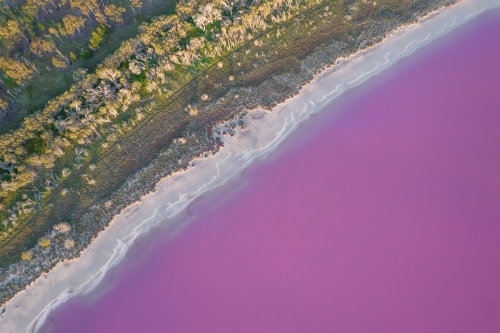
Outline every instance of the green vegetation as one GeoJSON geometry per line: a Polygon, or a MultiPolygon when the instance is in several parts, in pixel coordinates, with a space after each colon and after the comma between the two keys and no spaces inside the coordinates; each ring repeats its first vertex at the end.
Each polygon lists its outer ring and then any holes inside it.
{"type": "Polygon", "coordinates": [[[110,32],[110,29],[106,26],[102,24],[101,23],[93,32],[92,30],[91,37],[89,43],[89,48],[94,51],[98,49],[105,43],[106,39],[110,32]]]}
{"type": "Polygon", "coordinates": [[[92,57],[93,53],[90,49],[85,49],[80,53],[80,57],[85,60],[90,59],[92,57]]]}
{"type": "MultiPolygon", "coordinates": [[[[100,2],[70,0],[69,6],[60,12],[41,9],[32,12],[30,22],[9,19],[10,15],[22,16],[23,5],[11,8],[0,30],[0,38],[8,32],[9,38],[1,39],[4,54],[0,64],[6,89],[1,90],[0,107],[14,109],[20,105],[36,105],[33,101],[45,93],[54,98],[44,102],[42,109],[21,116],[22,121],[0,136],[0,267],[18,260],[33,246],[50,247],[50,239],[40,239],[53,225],[64,220],[73,223],[98,202],[105,199],[123,184],[129,176],[148,164],[151,158],[174,137],[178,137],[189,123],[207,116],[200,113],[198,106],[222,96],[232,87],[256,85],[276,74],[298,69],[299,61],[324,42],[358,37],[362,30],[365,17],[373,17],[379,8],[390,6],[395,11],[409,5],[409,1],[395,4],[391,2],[347,4],[341,1],[298,0],[236,1],[232,3],[183,0],[177,3],[175,15],[159,15],[150,20],[141,1],[133,0],[126,6],[121,2],[104,5],[100,2]],[[9,94],[14,87],[21,103],[17,104],[9,94]]],[[[84,227],[72,224],[77,233],[84,227]]],[[[67,248],[74,247],[74,241],[68,240],[67,248]]]]}
{"type": "Polygon", "coordinates": [[[92,71],[108,55],[116,50],[122,41],[137,34],[137,27],[157,15],[173,13],[175,6],[175,0],[111,0],[104,2],[96,0],[56,0],[52,1],[22,0],[14,1],[0,0],[0,135],[19,126],[25,116],[39,110],[51,99],[67,90],[73,82],[71,73],[77,68],[84,67],[92,71]],[[93,31],[99,45],[99,50],[95,52],[83,51],[89,47],[93,31]],[[33,88],[34,94],[28,94],[24,88],[29,85],[33,88]]]}
{"type": "MultiPolygon", "coordinates": [[[[223,63],[219,59],[245,44],[250,43],[273,25],[285,23],[302,10],[304,5],[315,6],[316,2],[282,2],[271,1],[258,4],[234,3],[232,8],[226,8],[226,3],[211,4],[180,3],[177,8],[182,15],[160,16],[148,23],[141,24],[137,37],[126,41],[97,67],[94,74],[77,75],[79,81],[68,90],[50,101],[43,110],[25,118],[20,128],[0,138],[2,169],[8,172],[9,178],[3,181],[0,195],[5,207],[0,213],[2,233],[0,239],[5,245],[14,241],[27,232],[34,221],[40,227],[45,219],[40,217],[40,210],[55,200],[64,202],[74,196],[75,192],[88,191],[99,186],[95,177],[80,171],[86,163],[98,160],[105,148],[119,139],[132,127],[140,123],[143,116],[138,108],[151,109],[147,99],[167,99],[182,87],[195,78],[200,70],[223,63]],[[61,196],[63,189],[73,189],[70,196],[67,191],[61,196]],[[72,176],[64,177],[64,170],[69,170],[72,176]],[[21,194],[30,193],[23,199],[21,194]]],[[[42,55],[52,51],[61,67],[67,60],[52,40],[39,38],[31,46],[32,52],[42,55]]],[[[98,42],[103,42],[108,31],[101,25],[94,30],[93,37],[98,42]]],[[[181,123],[198,114],[197,107],[190,106],[181,123]]],[[[30,232],[23,244],[33,244],[35,232],[30,232]]],[[[100,193],[110,192],[105,187],[100,193]]]]}

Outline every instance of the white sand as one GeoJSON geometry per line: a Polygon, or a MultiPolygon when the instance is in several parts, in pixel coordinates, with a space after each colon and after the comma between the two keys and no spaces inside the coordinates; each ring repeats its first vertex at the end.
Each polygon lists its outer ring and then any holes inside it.
{"type": "Polygon", "coordinates": [[[410,54],[423,45],[459,26],[485,10],[500,6],[500,0],[464,0],[458,4],[432,15],[418,23],[400,30],[377,46],[346,59],[322,73],[297,96],[276,107],[271,113],[260,110],[252,111],[247,117],[245,129],[239,129],[234,137],[225,137],[225,146],[217,155],[195,161],[195,167],[166,178],[158,184],[155,192],[147,196],[140,202],[130,206],[114,219],[108,228],[98,236],[80,258],[67,262],[61,263],[7,303],[6,312],[0,319],[0,329],[1,333],[14,332],[35,332],[41,325],[52,310],[74,295],[87,292],[95,287],[107,271],[121,260],[132,242],[160,222],[175,232],[181,228],[170,220],[199,196],[220,186],[236,176],[254,160],[263,158],[280,144],[301,123],[315,113],[319,112],[334,99],[347,90],[358,85],[387,68],[401,58],[410,54]]]}

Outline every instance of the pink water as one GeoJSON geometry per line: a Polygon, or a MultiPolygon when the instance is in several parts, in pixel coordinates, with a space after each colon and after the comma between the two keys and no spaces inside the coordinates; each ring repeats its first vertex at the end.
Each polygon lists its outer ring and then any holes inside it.
{"type": "MultiPolygon", "coordinates": [[[[74,299],[49,317],[50,332],[135,332],[454,332],[500,332],[500,15],[499,11],[486,15],[418,52],[333,105],[332,109],[342,109],[338,117],[327,111],[303,127],[272,159],[251,168],[246,175],[247,186],[236,191],[226,188],[225,203],[214,209],[208,209],[214,197],[193,207],[194,221],[172,241],[162,241],[160,236],[150,236],[156,243],[140,258],[119,268],[107,293],[94,300],[74,299]]],[[[129,256],[142,249],[138,245],[129,256]]]]}

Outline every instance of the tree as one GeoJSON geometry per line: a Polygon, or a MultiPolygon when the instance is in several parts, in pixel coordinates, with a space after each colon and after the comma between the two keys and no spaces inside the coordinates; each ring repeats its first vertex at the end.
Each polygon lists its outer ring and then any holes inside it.
{"type": "Polygon", "coordinates": [[[103,44],[104,44],[107,33],[108,34],[109,30],[106,26],[101,24],[101,25],[96,28],[96,30],[92,31],[91,36],[91,40],[90,38],[89,45],[90,49],[95,50],[96,50],[103,44]]]}
{"type": "Polygon", "coordinates": [[[55,52],[68,64],[70,63],[69,59],[59,50],[54,42],[50,39],[44,39],[36,37],[31,43],[30,48],[32,52],[40,56],[45,55],[43,54],[55,52]]]}
{"type": "Polygon", "coordinates": [[[0,56],[0,69],[6,73],[10,77],[16,81],[19,85],[23,81],[30,79],[32,76],[33,70],[27,66],[23,62],[10,58],[5,58],[0,56]]]}
{"type": "Polygon", "coordinates": [[[0,26],[0,37],[6,41],[8,46],[8,44],[10,44],[14,43],[18,44],[21,48],[22,49],[23,47],[21,43],[21,39],[23,38],[27,41],[30,42],[29,41],[22,31],[21,27],[18,21],[16,20],[8,20],[6,24],[2,26],[0,26]]]}
{"type": "Polygon", "coordinates": [[[55,26],[57,27],[50,27],[48,30],[50,34],[54,35],[59,38],[60,41],[63,42],[61,35],[66,35],[66,30],[64,26],[60,23],[59,23],[55,26]]]}
{"type": "Polygon", "coordinates": [[[26,66],[27,66],[33,70],[39,73],[40,73],[36,67],[34,63],[23,57],[20,57],[20,58],[26,66]]]}
{"type": "Polygon", "coordinates": [[[89,13],[93,13],[95,17],[96,15],[100,14],[99,5],[96,0],[70,0],[70,4],[72,9],[78,9],[86,16],[90,19],[93,20],[89,13]]]}
{"type": "Polygon", "coordinates": [[[136,13],[136,10],[142,11],[142,8],[143,4],[141,0],[129,0],[133,11],[136,13]]]}
{"type": "MultiPolygon", "coordinates": [[[[39,20],[38,13],[39,6],[36,2],[36,0],[27,0],[26,2],[21,8],[22,13],[30,17],[34,17],[38,20],[39,20]]],[[[46,10],[42,7],[43,10],[45,11],[46,10]]]]}
{"type": "Polygon", "coordinates": [[[85,26],[85,21],[87,20],[82,17],[72,15],[68,15],[63,18],[63,22],[66,34],[69,35],[74,35],[75,31],[78,31],[81,35],[81,33],[80,29],[85,26]]]}
{"type": "Polygon", "coordinates": [[[123,7],[120,7],[113,4],[109,4],[104,7],[104,11],[105,15],[109,17],[110,20],[116,23],[122,23],[123,19],[122,14],[127,10],[123,7]]]}
{"type": "Polygon", "coordinates": [[[65,68],[67,66],[67,62],[59,56],[55,55],[57,56],[53,56],[51,60],[52,60],[53,65],[58,68],[65,68]]]}
{"type": "Polygon", "coordinates": [[[99,78],[107,80],[114,83],[116,86],[117,82],[117,79],[121,76],[121,72],[115,68],[111,68],[106,67],[102,68],[98,68],[96,71],[96,74],[99,78]]]}
{"type": "Polygon", "coordinates": [[[41,56],[47,53],[50,53],[54,51],[55,45],[52,40],[48,40],[38,37],[33,39],[30,45],[30,50],[34,53],[39,56],[41,56]]]}
{"type": "Polygon", "coordinates": [[[77,68],[73,73],[73,80],[76,82],[83,81],[87,74],[87,69],[81,68],[77,68]]]}

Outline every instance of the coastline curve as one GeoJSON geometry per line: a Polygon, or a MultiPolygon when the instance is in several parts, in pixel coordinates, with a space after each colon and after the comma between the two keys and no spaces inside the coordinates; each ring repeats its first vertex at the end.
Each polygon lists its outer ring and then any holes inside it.
{"type": "MultiPolygon", "coordinates": [[[[315,114],[322,111],[330,103],[345,92],[363,83],[421,47],[444,35],[488,10],[500,7],[500,1],[482,0],[476,1],[464,0],[447,9],[430,14],[415,24],[398,29],[379,44],[357,53],[348,58],[340,59],[337,64],[317,75],[311,83],[301,89],[299,94],[274,108],[272,112],[257,110],[249,112],[244,129],[237,130],[235,136],[225,138],[224,147],[217,154],[206,159],[195,159],[196,166],[170,176],[158,183],[155,192],[143,197],[141,201],[130,206],[117,216],[106,230],[98,236],[90,247],[77,259],[61,263],[7,303],[8,310],[0,320],[6,332],[35,332],[40,328],[50,312],[74,295],[87,293],[97,286],[107,272],[121,261],[132,243],[160,223],[166,223],[189,206],[193,201],[234,179],[254,161],[264,158],[275,149],[301,124],[315,114]]],[[[170,225],[172,235],[183,228],[178,225],[170,225]]]]}

